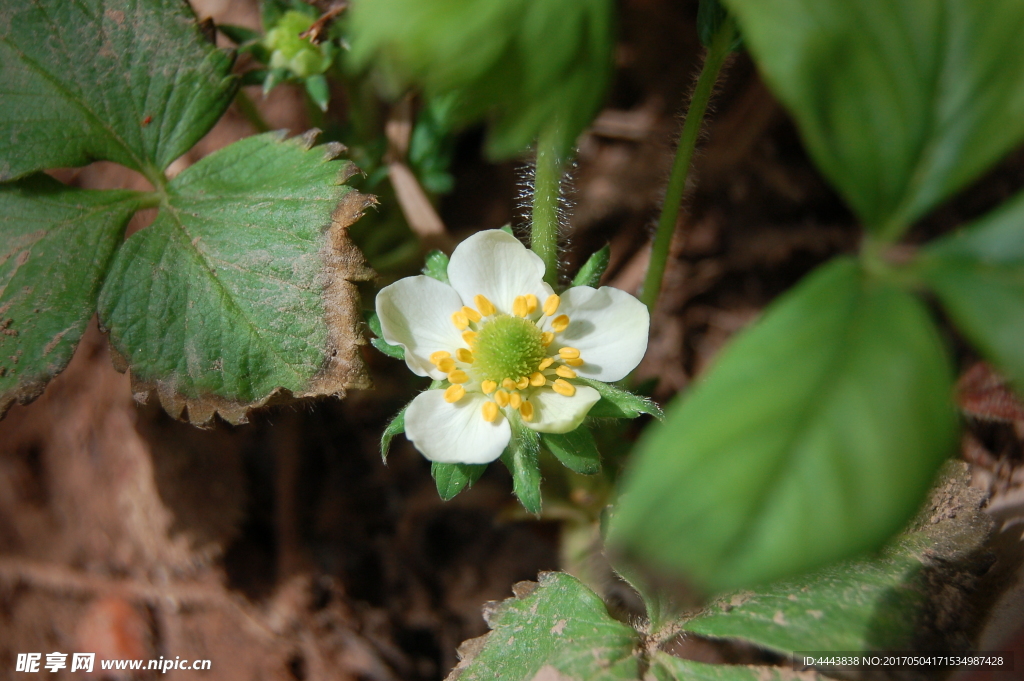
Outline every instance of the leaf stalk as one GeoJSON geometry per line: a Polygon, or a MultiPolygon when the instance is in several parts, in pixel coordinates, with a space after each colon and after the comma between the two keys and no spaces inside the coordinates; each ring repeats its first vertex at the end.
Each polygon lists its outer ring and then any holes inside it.
{"type": "Polygon", "coordinates": [[[672,238],[676,224],[691,162],[704,117],[719,74],[734,42],[736,31],[734,20],[727,18],[714,35],[696,84],[683,125],[652,247],[650,260],[639,299],[652,311],[660,294],[672,238]]]}

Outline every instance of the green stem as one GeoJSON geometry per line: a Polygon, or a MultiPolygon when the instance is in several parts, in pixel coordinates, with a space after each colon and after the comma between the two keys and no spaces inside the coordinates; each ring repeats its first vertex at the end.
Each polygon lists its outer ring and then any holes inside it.
{"type": "Polygon", "coordinates": [[[649,265],[640,296],[649,309],[653,309],[659,297],[673,234],[678,217],[690,165],[705,113],[721,68],[730,51],[735,35],[735,29],[732,19],[725,20],[713,38],[695,87],[682,129],[653,243],[649,265]]]}
{"type": "Polygon", "coordinates": [[[141,210],[160,207],[165,194],[163,191],[154,191],[152,192],[137,192],[139,198],[138,209],[141,210]]]}
{"type": "Polygon", "coordinates": [[[239,111],[248,122],[256,129],[257,133],[262,133],[270,131],[270,127],[263,118],[254,102],[242,88],[239,88],[235,97],[235,103],[239,111]]]}
{"type": "Polygon", "coordinates": [[[156,194],[162,196],[166,193],[167,185],[169,181],[164,171],[155,165],[148,163],[141,168],[142,175],[153,185],[156,194]]]}
{"type": "Polygon", "coordinates": [[[545,281],[553,287],[558,287],[558,212],[562,174],[562,163],[558,157],[556,143],[556,128],[551,126],[542,132],[538,141],[534,185],[531,227],[531,248],[541,258],[545,265],[545,281]]]}

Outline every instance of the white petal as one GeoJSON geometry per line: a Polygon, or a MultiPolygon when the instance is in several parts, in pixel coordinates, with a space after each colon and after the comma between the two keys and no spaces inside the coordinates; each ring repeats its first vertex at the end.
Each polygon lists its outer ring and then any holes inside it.
{"type": "Polygon", "coordinates": [[[451,321],[451,314],[461,309],[462,300],[452,287],[427,276],[415,276],[402,279],[382,289],[376,297],[376,308],[381,324],[384,340],[393,345],[401,345],[405,350],[405,362],[415,374],[440,379],[446,375],[429,362],[429,357],[433,352],[444,350],[453,354],[457,348],[466,347],[460,332],[451,321]]]}
{"type": "Polygon", "coordinates": [[[489,230],[478,232],[461,243],[452,254],[448,269],[448,275],[452,286],[467,304],[473,306],[473,298],[478,294],[485,295],[502,313],[511,314],[515,296],[535,294],[541,306],[553,291],[543,280],[545,269],[541,258],[525,247],[513,236],[501,230],[489,230]]]}
{"type": "Polygon", "coordinates": [[[534,417],[532,421],[526,422],[527,426],[537,431],[557,434],[571,432],[580,425],[591,408],[600,398],[600,394],[591,387],[577,385],[575,394],[569,398],[555,392],[549,388],[542,388],[530,395],[529,400],[534,407],[534,417]]]}
{"type": "Polygon", "coordinates": [[[488,463],[498,458],[507,446],[511,436],[511,427],[502,414],[493,422],[488,422],[483,418],[481,409],[487,398],[479,393],[469,393],[456,403],[445,402],[443,390],[435,389],[423,392],[411,402],[405,413],[405,435],[427,459],[442,463],[456,463],[477,464],[488,463]]]}
{"type": "MultiPolygon", "coordinates": [[[[556,315],[566,314],[570,319],[570,325],[557,335],[551,349],[556,352],[564,345],[580,350],[584,365],[572,368],[581,376],[607,382],[620,380],[630,373],[640,362],[647,349],[650,320],[647,307],[632,295],[611,287],[594,288],[585,286],[569,288],[561,297],[561,302],[556,315]]],[[[542,325],[546,330],[550,327],[550,318],[544,318],[542,325]]]]}

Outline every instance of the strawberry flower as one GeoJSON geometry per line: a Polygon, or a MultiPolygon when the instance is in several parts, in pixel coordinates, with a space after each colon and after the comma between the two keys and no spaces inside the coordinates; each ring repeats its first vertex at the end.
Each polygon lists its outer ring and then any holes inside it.
{"type": "Polygon", "coordinates": [[[611,287],[574,286],[558,296],[543,280],[544,266],[540,258],[505,231],[491,230],[477,233],[456,247],[447,269],[449,284],[427,276],[408,277],[382,289],[375,300],[384,341],[404,348],[404,359],[413,373],[434,378],[436,387],[420,393],[407,407],[404,418],[405,435],[427,459],[441,463],[484,464],[499,458],[512,437],[511,418],[540,433],[565,434],[578,428],[601,394],[580,378],[608,382],[624,378],[642,359],[648,343],[649,315],[646,307],[631,295],[611,287]]]}

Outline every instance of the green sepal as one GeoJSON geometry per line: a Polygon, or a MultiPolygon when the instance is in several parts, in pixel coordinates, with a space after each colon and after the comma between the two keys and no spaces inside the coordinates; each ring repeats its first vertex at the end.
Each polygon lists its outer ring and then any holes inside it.
{"type": "Polygon", "coordinates": [[[500,229],[510,235],[515,236],[515,235],[511,226],[511,224],[504,224],[500,229]]]}
{"type": "Polygon", "coordinates": [[[587,416],[602,418],[636,418],[643,414],[648,414],[660,420],[664,419],[664,413],[660,406],[651,399],[633,393],[604,382],[578,377],[574,381],[590,386],[601,394],[601,400],[592,407],[587,416]]]}
{"type": "Polygon", "coordinates": [[[544,446],[564,465],[571,470],[582,475],[593,475],[601,472],[601,463],[600,454],[592,434],[586,425],[582,425],[575,430],[564,434],[541,433],[541,440],[544,446]]]}
{"type": "Polygon", "coordinates": [[[375,310],[366,310],[364,313],[364,318],[370,330],[376,336],[370,339],[371,345],[379,351],[388,356],[400,360],[404,360],[404,348],[400,346],[392,345],[386,342],[383,338],[383,333],[379,317],[375,310]]]}
{"type": "Polygon", "coordinates": [[[262,93],[265,96],[279,84],[288,80],[290,74],[288,70],[283,68],[276,68],[269,71],[263,83],[262,93]]]}
{"type": "Polygon", "coordinates": [[[310,98],[323,112],[327,111],[330,99],[330,90],[328,82],[324,75],[319,74],[309,76],[305,79],[304,83],[306,91],[310,98]]]}
{"type": "Polygon", "coordinates": [[[539,451],[539,437],[537,432],[525,426],[516,414],[508,418],[512,432],[509,444],[500,458],[513,476],[513,490],[523,507],[530,513],[536,515],[540,514],[542,503],[540,484],[541,478],[538,459],[539,451]]]}
{"type": "Polygon", "coordinates": [[[439,250],[432,250],[427,254],[422,272],[425,275],[447,284],[449,281],[447,271],[449,263],[449,258],[446,254],[439,250]]]}
{"type": "Polygon", "coordinates": [[[610,262],[610,245],[606,245],[591,255],[577,273],[572,282],[570,287],[583,286],[597,287],[610,262]]]}
{"type": "Polygon", "coordinates": [[[370,341],[372,346],[379,351],[388,356],[395,359],[404,360],[404,349],[399,346],[394,346],[389,344],[381,338],[371,338],[370,341]]]}
{"type": "Polygon", "coordinates": [[[382,433],[381,442],[381,450],[382,460],[386,463],[392,440],[396,435],[405,433],[405,425],[404,421],[405,413],[409,405],[407,404],[391,419],[382,433]]]}
{"type": "Polygon", "coordinates": [[[431,473],[434,479],[440,498],[444,501],[449,501],[461,492],[468,486],[472,486],[483,474],[487,468],[487,464],[458,464],[431,462],[431,473]]]}

